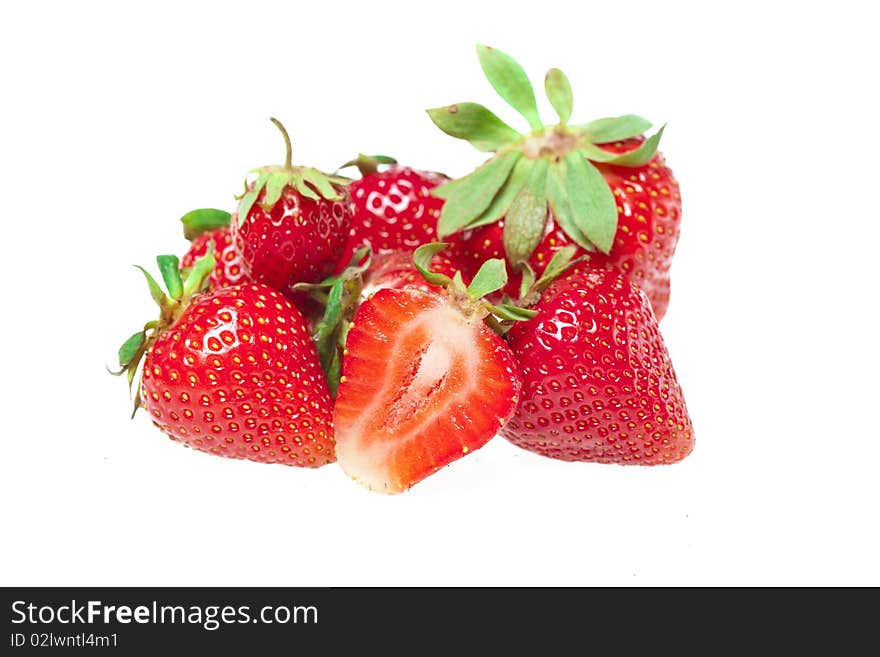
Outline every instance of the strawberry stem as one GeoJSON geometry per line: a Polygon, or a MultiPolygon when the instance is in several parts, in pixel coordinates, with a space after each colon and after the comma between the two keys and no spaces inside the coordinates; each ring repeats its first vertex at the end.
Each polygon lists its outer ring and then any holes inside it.
{"type": "Polygon", "coordinates": [[[288,133],[282,123],[274,117],[270,117],[270,121],[272,121],[281,132],[285,142],[286,152],[284,167],[287,171],[292,169],[292,144],[288,133]]]}

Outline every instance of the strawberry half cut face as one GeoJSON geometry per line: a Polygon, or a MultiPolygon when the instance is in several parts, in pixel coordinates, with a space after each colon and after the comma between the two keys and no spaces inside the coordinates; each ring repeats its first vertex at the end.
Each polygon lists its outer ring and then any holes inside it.
{"type": "Polygon", "coordinates": [[[506,423],[518,403],[520,382],[513,356],[505,342],[478,317],[469,317],[442,295],[411,288],[380,290],[359,308],[348,336],[342,376],[335,409],[337,459],[347,474],[372,490],[385,493],[399,493],[452,462],[483,446],[506,423]]]}

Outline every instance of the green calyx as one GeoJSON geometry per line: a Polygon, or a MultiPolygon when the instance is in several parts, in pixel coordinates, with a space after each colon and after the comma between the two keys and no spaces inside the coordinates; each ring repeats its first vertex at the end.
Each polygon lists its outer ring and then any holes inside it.
{"type": "Polygon", "coordinates": [[[339,275],[329,277],[318,283],[311,284],[301,283],[293,286],[293,290],[309,294],[325,308],[323,317],[315,326],[312,336],[321,365],[326,375],[331,393],[335,398],[341,375],[342,358],[349,327],[359,303],[364,284],[363,275],[370,266],[371,254],[369,247],[363,247],[355,252],[347,266],[339,275]]]}
{"type": "Polygon", "coordinates": [[[507,303],[491,304],[485,297],[502,289],[508,281],[506,263],[501,259],[490,259],[484,262],[473,278],[470,284],[466,286],[459,271],[452,277],[429,270],[432,258],[447,247],[447,243],[430,243],[421,246],[415,250],[413,258],[414,266],[427,282],[433,285],[445,288],[448,297],[467,317],[484,320],[494,330],[501,335],[505,334],[515,321],[526,321],[535,316],[536,312],[507,303]]]}
{"type": "Polygon", "coordinates": [[[284,126],[275,117],[271,120],[281,132],[284,139],[286,150],[284,165],[271,165],[254,169],[249,173],[258,175],[252,185],[247,185],[245,193],[241,196],[238,214],[239,224],[244,221],[261,194],[265,191],[260,205],[265,212],[270,212],[281,197],[285,188],[290,187],[302,196],[315,201],[322,200],[334,201],[344,199],[344,188],[351,180],[342,176],[327,174],[312,167],[296,166],[292,165],[292,147],[290,138],[284,126]]]}
{"type": "MultiPolygon", "coordinates": [[[[146,323],[143,328],[129,337],[118,350],[119,370],[109,372],[116,376],[126,375],[130,390],[132,389],[139,363],[161,333],[173,324],[195,296],[202,293],[206,289],[209,277],[216,263],[213,253],[213,247],[209,247],[208,253],[197,261],[186,273],[185,278],[180,275],[178,257],[173,255],[161,255],[155,258],[165,287],[164,291],[154,277],[142,267],[136,266],[144,275],[149,290],[160,311],[159,318],[146,323]]],[[[136,393],[134,401],[134,414],[140,406],[140,395],[136,393]]]]}
{"type": "Polygon", "coordinates": [[[617,202],[596,165],[608,164],[627,167],[641,167],[655,156],[663,131],[663,127],[633,151],[617,154],[604,150],[600,145],[641,135],[652,126],[646,119],[633,115],[605,118],[581,125],[569,125],[574,99],[569,81],[561,69],[551,68],[545,78],[545,92],[559,119],[558,123],[547,126],[540,120],[533,87],[521,66],[510,56],[487,46],[477,46],[479,61],[487,79],[499,95],[525,118],[529,126],[529,132],[520,133],[480,104],[461,103],[428,110],[429,117],[441,130],[454,137],[465,140],[481,151],[496,153],[493,157],[469,175],[435,189],[433,194],[446,200],[438,224],[438,236],[442,238],[459,231],[492,223],[506,216],[504,235],[505,251],[511,264],[521,269],[539,243],[550,211],[571,240],[588,251],[610,252],[617,228],[617,202]]]}
{"type": "Polygon", "coordinates": [[[367,155],[359,153],[357,157],[348,161],[340,166],[339,170],[350,167],[356,167],[359,171],[362,177],[374,174],[379,170],[379,166],[397,164],[397,160],[389,156],[381,155],[367,155]]]}

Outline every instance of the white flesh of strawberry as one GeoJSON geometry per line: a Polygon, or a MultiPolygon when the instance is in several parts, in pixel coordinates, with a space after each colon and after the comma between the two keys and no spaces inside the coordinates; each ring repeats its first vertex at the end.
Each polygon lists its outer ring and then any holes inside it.
{"type": "MultiPolygon", "coordinates": [[[[390,410],[382,407],[383,402],[399,392],[391,389],[392,381],[382,381],[372,403],[364,408],[357,421],[342,433],[337,429],[337,459],[344,471],[355,480],[375,491],[393,493],[399,492],[406,487],[405,483],[397,481],[389,470],[389,456],[393,456],[395,448],[413,438],[415,430],[388,442],[375,441],[366,446],[361,438],[369,419],[376,413],[384,413],[393,420],[394,415],[402,414],[401,420],[408,416],[424,402],[426,394],[449,375],[456,360],[464,364],[464,371],[456,374],[465,378],[466,384],[459,393],[436,412],[443,413],[456,402],[464,403],[477,388],[481,361],[474,334],[479,324],[469,323],[462,313],[445,303],[424,313],[404,327],[397,336],[388,336],[392,343],[387,353],[394,355],[398,353],[400,345],[408,334],[424,325],[430,327],[431,340],[424,348],[415,374],[407,391],[390,410]]],[[[433,413],[417,427],[422,427],[434,417],[433,413]]]]}

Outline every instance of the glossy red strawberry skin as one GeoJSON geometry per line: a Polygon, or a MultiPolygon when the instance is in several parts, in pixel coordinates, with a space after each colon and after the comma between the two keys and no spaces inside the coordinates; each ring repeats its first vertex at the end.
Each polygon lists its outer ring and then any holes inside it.
{"type": "Polygon", "coordinates": [[[479,319],[466,319],[444,296],[411,288],[381,290],[359,307],[348,335],[341,382],[334,412],[339,463],[349,475],[372,490],[385,493],[400,493],[452,462],[484,446],[510,417],[519,400],[520,382],[517,365],[506,343],[479,319]]]}
{"type": "MultiPolygon", "coordinates": [[[[670,293],[670,268],[680,232],[681,200],[679,185],[659,152],[647,165],[633,168],[596,164],[618,201],[618,227],[610,254],[591,252],[590,259],[596,265],[618,269],[645,291],[659,321],[667,311],[670,293]]],[[[503,220],[497,223],[462,232],[453,245],[452,258],[477,268],[484,258],[503,257],[503,220]]],[[[550,211],[543,238],[530,259],[530,264],[539,275],[557,250],[573,242],[556,223],[550,211]]],[[[644,139],[632,138],[625,141],[602,145],[605,150],[617,153],[627,152],[637,147],[644,139]]],[[[504,291],[514,298],[518,294],[519,276],[510,271],[510,281],[504,291]]],[[[586,252],[579,248],[577,256],[586,252]]]]}
{"type": "MultiPolygon", "coordinates": [[[[443,288],[429,284],[416,268],[413,263],[413,251],[390,251],[373,257],[369,268],[364,276],[364,298],[383,288],[402,289],[406,287],[414,287],[420,290],[441,293],[443,288]]],[[[433,257],[430,266],[431,272],[442,274],[452,278],[459,269],[459,265],[440,252],[433,257]]],[[[469,283],[470,277],[463,277],[465,284],[469,283]]]]}
{"type": "Polygon", "coordinates": [[[222,227],[202,233],[192,241],[189,249],[180,262],[181,269],[192,267],[196,261],[207,254],[209,247],[213,246],[214,256],[217,262],[215,267],[210,276],[210,288],[214,290],[250,282],[242,266],[241,259],[234,245],[230,228],[222,227]]]}
{"type": "Polygon", "coordinates": [[[500,433],[521,448],[556,459],[621,464],[657,465],[678,462],[690,453],[694,445],[693,430],[679,383],[646,295],[618,272],[581,263],[562,275],[545,293],[535,308],[539,315],[527,322],[517,323],[508,334],[509,343],[520,363],[523,380],[522,399],[513,418],[500,433]]]}
{"type": "Polygon", "coordinates": [[[431,195],[434,188],[448,181],[442,174],[417,170],[395,165],[385,170],[369,174],[349,184],[349,191],[352,201],[354,215],[346,246],[337,266],[337,272],[346,266],[356,250],[363,246],[370,246],[374,255],[401,250],[413,250],[423,244],[436,241],[436,225],[444,201],[431,195]]]}
{"type": "Polygon", "coordinates": [[[171,438],[197,450],[225,457],[305,467],[318,467],[334,461],[331,397],[304,319],[288,299],[265,285],[251,284],[220,289],[197,297],[168,329],[159,336],[144,360],[141,388],[142,403],[156,425],[171,438]]]}
{"type": "Polygon", "coordinates": [[[233,241],[241,259],[244,271],[253,280],[288,294],[292,285],[301,282],[312,283],[320,281],[332,273],[344,248],[352,217],[351,202],[346,198],[334,202],[323,198],[314,200],[301,195],[292,187],[287,186],[274,206],[267,210],[262,205],[267,189],[262,190],[243,221],[234,215],[231,222],[233,241]]]}

